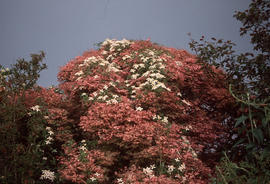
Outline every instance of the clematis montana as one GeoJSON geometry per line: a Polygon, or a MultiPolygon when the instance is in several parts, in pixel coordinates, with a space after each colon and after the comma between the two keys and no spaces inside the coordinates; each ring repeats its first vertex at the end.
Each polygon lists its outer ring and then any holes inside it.
{"type": "Polygon", "coordinates": [[[205,73],[200,65],[196,63],[196,57],[183,50],[179,50],[160,46],[149,41],[113,40],[106,39],[101,45],[99,49],[85,52],[82,56],[77,57],[61,68],[58,77],[60,84],[59,88],[65,93],[58,101],[64,97],[66,106],[56,105],[48,99],[55,106],[49,110],[54,116],[49,120],[62,125],[58,129],[65,129],[65,123],[71,124],[73,128],[65,139],[60,139],[63,143],[65,152],[59,159],[60,161],[59,171],[63,180],[71,181],[77,183],[87,183],[97,181],[102,183],[208,183],[212,170],[208,161],[202,156],[204,150],[218,143],[220,139],[226,135],[226,128],[221,124],[227,117],[222,113],[234,103],[224,83],[225,75],[221,70],[212,68],[215,78],[211,77],[205,73]],[[80,140],[84,140],[84,145],[80,145],[80,140]],[[57,118],[62,113],[67,115],[57,118]],[[70,140],[74,144],[67,144],[70,140]]]}

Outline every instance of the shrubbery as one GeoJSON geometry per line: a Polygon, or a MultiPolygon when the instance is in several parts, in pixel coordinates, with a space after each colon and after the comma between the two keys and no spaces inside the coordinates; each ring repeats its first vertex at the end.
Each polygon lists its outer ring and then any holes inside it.
{"type": "Polygon", "coordinates": [[[147,41],[123,40],[106,40],[99,44],[99,49],[88,51],[71,61],[60,69],[58,76],[60,82],[59,86],[46,89],[35,85],[40,73],[47,66],[41,62],[45,56],[43,52],[31,55],[31,61],[20,60],[8,70],[1,66],[0,81],[0,169],[0,183],[110,183],[166,183],[170,184],[183,183],[269,183],[270,178],[269,165],[270,136],[269,73],[269,14],[270,2],[261,0],[252,2],[248,11],[236,13],[235,17],[244,23],[241,34],[251,33],[254,50],[261,52],[256,55],[249,53],[235,55],[232,47],[234,43],[213,38],[211,42],[205,41],[203,36],[199,43],[194,40],[189,44],[197,56],[192,55],[183,50],[164,47],[147,41]]]}
{"type": "MultiPolygon", "coordinates": [[[[17,117],[16,121],[4,120],[11,125],[17,124],[21,127],[5,129],[6,135],[11,135],[14,130],[15,141],[11,136],[6,136],[3,140],[7,141],[2,149],[7,149],[10,145],[10,150],[3,153],[3,158],[11,157],[9,161],[7,171],[2,179],[6,183],[12,182],[11,178],[18,174],[16,181],[28,182],[35,181],[45,181],[83,183],[207,183],[220,156],[219,151],[229,135],[228,129],[220,123],[228,117],[222,113],[232,109],[234,101],[224,83],[225,74],[220,70],[213,68],[216,78],[209,78],[201,69],[194,56],[185,51],[160,46],[149,41],[105,40],[98,50],[87,51],[81,56],[74,59],[61,69],[58,75],[60,82],[59,88],[54,87],[49,89],[34,86],[20,93],[16,93],[16,99],[23,99],[17,102],[22,105],[20,109],[24,109],[21,113],[25,120],[17,117]],[[21,145],[23,154],[29,154],[30,158],[18,152],[11,152],[15,146],[21,145]],[[14,156],[24,159],[28,158],[27,162],[32,163],[31,167],[23,163],[17,162],[14,156]],[[16,164],[21,163],[22,170],[18,171],[14,168],[20,168],[16,164]],[[19,142],[29,138],[31,141],[19,142]]],[[[2,108],[6,110],[5,116],[10,116],[12,111],[7,108],[14,99],[7,98],[8,94],[4,88],[2,98],[2,108]]]]}
{"type": "Polygon", "coordinates": [[[242,12],[236,12],[234,16],[238,20],[244,24],[240,29],[240,35],[249,34],[253,45],[254,53],[246,53],[236,54],[233,48],[236,45],[230,41],[223,41],[223,39],[218,39],[214,38],[210,41],[206,41],[204,36],[198,41],[192,40],[190,44],[191,49],[195,52],[198,57],[198,63],[202,64],[205,71],[211,72],[211,68],[209,71],[209,65],[214,65],[223,68],[227,74],[226,77],[227,85],[230,90],[231,95],[235,98],[239,107],[235,115],[232,115],[233,120],[231,126],[231,130],[233,139],[227,144],[226,153],[219,167],[217,167],[217,183],[269,183],[270,179],[269,157],[270,155],[270,129],[269,125],[270,117],[270,92],[269,87],[270,83],[270,31],[269,27],[270,23],[270,2],[266,0],[253,0],[250,4],[248,9],[242,12]]]}

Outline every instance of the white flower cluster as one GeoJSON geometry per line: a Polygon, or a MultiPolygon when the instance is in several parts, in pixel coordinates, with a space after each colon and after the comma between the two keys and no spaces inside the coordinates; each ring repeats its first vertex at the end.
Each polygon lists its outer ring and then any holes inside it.
{"type": "Polygon", "coordinates": [[[99,56],[95,57],[96,56],[93,56],[86,58],[83,63],[78,66],[82,69],[75,73],[76,74],[74,75],[79,77],[75,80],[80,80],[84,74],[83,69],[84,69],[90,66],[98,66],[98,65],[106,68],[106,72],[116,72],[120,71],[119,68],[116,63],[110,62],[107,60],[109,59],[105,60],[103,58],[99,56]]]}
{"type": "Polygon", "coordinates": [[[5,79],[9,72],[10,71],[9,68],[2,68],[0,71],[0,80],[1,80],[5,79]]]}
{"type": "Polygon", "coordinates": [[[178,66],[182,66],[183,64],[179,61],[175,61],[176,65],[178,66]]]}
{"type": "Polygon", "coordinates": [[[168,168],[168,173],[170,174],[174,171],[175,167],[173,165],[169,165],[168,168]]]}
{"type": "Polygon", "coordinates": [[[158,115],[154,115],[153,118],[153,120],[161,120],[163,122],[167,124],[168,122],[168,118],[169,117],[165,116],[162,117],[158,115]]]}
{"type": "Polygon", "coordinates": [[[32,111],[33,112],[29,112],[28,115],[30,116],[35,112],[40,112],[40,107],[41,106],[38,105],[34,106],[30,108],[32,111]]]}
{"type": "Polygon", "coordinates": [[[136,107],[136,111],[142,111],[144,109],[141,107],[136,107]]]}
{"type": "Polygon", "coordinates": [[[96,181],[97,179],[96,177],[99,177],[100,176],[100,174],[96,172],[94,175],[95,175],[90,178],[91,181],[93,182],[93,181],[96,181]],[[95,176],[95,177],[94,177],[95,176]]]}
{"type": "Polygon", "coordinates": [[[150,178],[154,177],[154,173],[153,169],[155,169],[156,168],[154,164],[152,165],[150,165],[150,167],[143,168],[143,170],[144,174],[150,177],[150,178]]]}
{"type": "Polygon", "coordinates": [[[104,84],[103,89],[102,89],[97,92],[93,92],[89,98],[87,98],[91,101],[96,100],[106,102],[106,104],[115,104],[119,103],[119,102],[121,99],[121,97],[115,94],[108,93],[109,86],[110,87],[114,87],[116,86],[114,82],[110,82],[109,85],[105,85],[104,84]]]}
{"type": "Polygon", "coordinates": [[[125,55],[122,57],[122,61],[123,59],[124,61],[132,58],[130,55],[125,55]]]}
{"type": "Polygon", "coordinates": [[[10,71],[9,68],[4,68],[6,69],[2,68],[0,72],[3,73],[10,71]]]}
{"type": "Polygon", "coordinates": [[[53,172],[49,170],[42,170],[42,176],[41,174],[40,179],[47,179],[52,181],[53,182],[55,178],[54,172],[53,172]]]}
{"type": "Polygon", "coordinates": [[[182,163],[178,168],[179,171],[182,172],[186,169],[186,167],[184,163],[182,163]]]}
{"type": "Polygon", "coordinates": [[[50,142],[54,140],[52,136],[54,135],[54,133],[51,128],[52,127],[46,127],[46,129],[49,135],[45,141],[45,145],[46,143],[47,145],[52,143],[53,142],[50,142]]]}
{"type": "Polygon", "coordinates": [[[183,129],[187,131],[192,130],[192,126],[190,125],[187,126],[183,129]]]}
{"type": "Polygon", "coordinates": [[[123,179],[122,178],[118,178],[117,181],[118,184],[124,184],[123,179]]]}
{"type": "Polygon", "coordinates": [[[165,65],[162,63],[163,59],[155,55],[155,52],[149,49],[147,49],[144,54],[139,54],[140,59],[143,63],[138,64],[134,64],[130,70],[131,74],[132,72],[131,79],[136,79],[140,77],[146,77],[146,81],[139,86],[134,89],[133,93],[137,91],[135,89],[140,89],[147,86],[150,86],[152,90],[155,90],[159,88],[162,88],[168,91],[172,91],[162,82],[162,79],[165,79],[166,77],[163,73],[163,69],[165,69],[165,65]],[[141,74],[139,71],[147,69],[147,71],[141,74]]]}
{"type": "Polygon", "coordinates": [[[120,40],[112,39],[107,39],[100,45],[106,50],[102,51],[102,54],[107,61],[111,61],[115,59],[115,58],[122,50],[126,48],[130,45],[132,44],[132,42],[128,40],[124,39],[120,40]]]}
{"type": "Polygon", "coordinates": [[[195,158],[199,157],[198,156],[196,152],[194,150],[190,145],[190,143],[188,139],[187,140],[186,136],[182,136],[181,138],[182,138],[184,144],[188,144],[188,148],[187,151],[190,152],[191,152],[192,156],[195,158]]]}
{"type": "Polygon", "coordinates": [[[87,149],[86,141],[84,140],[81,141],[81,146],[78,148],[82,151],[86,151],[87,149]]]}
{"type": "Polygon", "coordinates": [[[106,39],[101,45],[102,47],[109,46],[109,51],[112,52],[117,51],[119,52],[124,48],[128,47],[132,42],[128,40],[124,39],[120,40],[112,39],[106,39]]]}
{"type": "Polygon", "coordinates": [[[31,110],[38,112],[40,112],[40,106],[38,105],[31,107],[31,110]]]}

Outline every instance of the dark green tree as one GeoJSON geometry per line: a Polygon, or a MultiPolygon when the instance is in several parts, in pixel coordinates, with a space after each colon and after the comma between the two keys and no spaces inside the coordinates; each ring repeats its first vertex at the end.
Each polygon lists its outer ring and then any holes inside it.
{"type": "Polygon", "coordinates": [[[249,9],[242,12],[239,11],[235,12],[234,16],[237,20],[241,21],[243,25],[240,29],[240,35],[243,36],[247,34],[250,36],[254,51],[253,53],[248,52],[237,54],[234,49],[235,44],[231,40],[225,41],[221,39],[212,38],[211,41],[206,41],[204,35],[199,41],[191,40],[190,47],[195,52],[199,59],[199,62],[203,63],[206,69],[211,64],[224,69],[227,74],[228,84],[232,84],[236,91],[242,93],[246,92],[247,89],[249,93],[255,94],[258,99],[265,99],[270,93],[270,27],[269,29],[270,21],[270,1],[266,0],[253,0],[249,6],[249,9]]]}
{"type": "Polygon", "coordinates": [[[206,72],[214,78],[213,68],[209,66],[213,64],[217,68],[222,68],[226,74],[227,84],[232,96],[236,99],[237,105],[233,112],[223,112],[226,113],[231,113],[232,124],[228,125],[231,130],[231,134],[237,135],[232,139],[228,138],[228,145],[223,146],[227,152],[217,168],[217,177],[214,183],[269,183],[270,177],[270,121],[270,27],[270,0],[252,0],[248,9],[242,12],[240,11],[235,12],[234,17],[242,23],[240,30],[240,36],[249,35],[250,40],[253,45],[253,53],[249,52],[237,54],[233,47],[237,46],[231,40],[225,41],[222,39],[211,38],[208,42],[203,35],[198,42],[191,38],[190,47],[198,57],[198,61],[206,72]]]}

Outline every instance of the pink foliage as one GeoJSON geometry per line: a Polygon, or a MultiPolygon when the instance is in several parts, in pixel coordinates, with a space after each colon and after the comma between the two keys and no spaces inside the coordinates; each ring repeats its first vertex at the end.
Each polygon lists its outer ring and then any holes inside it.
{"type": "MultiPolygon", "coordinates": [[[[101,44],[100,50],[84,52],[83,56],[77,57],[60,69],[58,77],[61,82],[60,87],[64,92],[64,96],[55,94],[48,90],[46,100],[50,105],[49,111],[51,115],[50,121],[61,125],[62,129],[66,129],[65,124],[70,124],[76,129],[64,138],[76,141],[86,140],[86,149],[80,150],[80,145],[75,143],[69,147],[63,147],[65,155],[60,158],[60,172],[63,179],[78,183],[85,183],[91,179],[96,179],[101,183],[111,182],[118,183],[124,182],[135,183],[207,183],[212,171],[208,163],[199,156],[209,144],[214,144],[222,135],[226,135],[226,130],[221,124],[225,117],[219,115],[232,104],[232,100],[223,82],[225,77],[223,72],[214,68],[215,78],[208,76],[196,62],[196,57],[183,50],[168,48],[154,44],[149,41],[107,40],[101,44]],[[156,169],[149,178],[144,169],[154,164],[156,169]],[[86,160],[80,160],[80,154],[85,155],[86,160]],[[95,177],[93,173],[100,173],[95,177]]],[[[58,139],[66,143],[65,139],[58,139]]]]}

